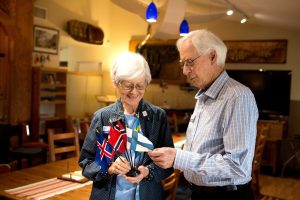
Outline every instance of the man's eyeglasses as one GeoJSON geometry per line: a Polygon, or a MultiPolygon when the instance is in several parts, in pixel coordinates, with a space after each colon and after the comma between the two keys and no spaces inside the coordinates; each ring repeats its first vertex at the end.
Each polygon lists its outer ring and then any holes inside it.
{"type": "Polygon", "coordinates": [[[137,90],[145,90],[146,86],[146,83],[140,83],[134,84],[130,82],[125,81],[121,81],[120,83],[119,81],[119,87],[120,85],[121,89],[131,91],[135,88],[137,90]]]}
{"type": "Polygon", "coordinates": [[[183,66],[189,67],[189,70],[193,65],[194,67],[194,61],[200,57],[202,55],[197,56],[197,57],[193,59],[179,60],[179,64],[180,64],[182,69],[185,67],[183,66]]]}

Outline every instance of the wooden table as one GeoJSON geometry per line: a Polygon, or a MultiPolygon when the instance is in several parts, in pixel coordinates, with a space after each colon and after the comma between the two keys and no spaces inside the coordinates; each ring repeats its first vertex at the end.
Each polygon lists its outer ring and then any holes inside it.
{"type": "MultiPolygon", "coordinates": [[[[72,158],[68,159],[45,164],[34,167],[11,172],[2,174],[0,174],[0,200],[3,197],[11,199],[19,199],[7,193],[4,190],[10,189],[48,179],[57,177],[63,174],[67,173],[68,164],[69,162],[69,171],[73,171],[80,170],[80,168],[77,163],[78,158],[72,158]]],[[[69,199],[76,200],[85,200],[89,199],[90,194],[92,185],[89,185],[58,195],[48,198],[48,199],[55,200],[69,199]]]]}
{"type": "MultiPolygon", "coordinates": [[[[20,199],[11,195],[3,190],[11,189],[22,186],[53,178],[58,177],[68,172],[79,170],[81,169],[77,163],[79,158],[69,158],[71,159],[62,160],[33,167],[11,172],[2,174],[0,174],[0,200],[2,197],[12,199],[20,199]],[[67,168],[69,164],[69,169],[67,168]]],[[[76,200],[85,200],[89,199],[90,194],[92,185],[88,185],[83,187],[73,190],[51,197],[46,199],[55,200],[69,199],[76,200]]],[[[177,133],[173,135],[174,143],[184,140],[185,133],[177,133]]]]}
{"type": "Polygon", "coordinates": [[[172,134],[172,136],[175,148],[180,149],[182,148],[182,146],[185,142],[186,133],[184,132],[180,133],[176,133],[172,134]]]}

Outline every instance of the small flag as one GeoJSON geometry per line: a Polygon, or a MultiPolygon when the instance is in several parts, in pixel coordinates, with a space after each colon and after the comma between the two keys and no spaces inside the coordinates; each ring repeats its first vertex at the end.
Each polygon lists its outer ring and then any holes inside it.
{"type": "Polygon", "coordinates": [[[150,151],[154,149],[152,142],[141,133],[140,124],[138,120],[136,120],[134,126],[132,127],[136,127],[132,130],[133,129],[127,129],[127,138],[128,136],[127,148],[138,152],[146,152],[150,151]]]}
{"type": "Polygon", "coordinates": [[[113,149],[108,143],[103,134],[106,134],[104,133],[103,133],[97,129],[96,132],[98,141],[97,142],[97,149],[95,161],[100,165],[100,171],[104,173],[106,173],[111,162],[114,154],[113,149]]]}
{"type": "Polygon", "coordinates": [[[114,151],[115,151],[118,153],[125,153],[126,150],[127,138],[126,130],[125,129],[121,122],[118,120],[119,121],[112,122],[111,125],[109,133],[108,143],[111,145],[112,145],[114,151]]]}

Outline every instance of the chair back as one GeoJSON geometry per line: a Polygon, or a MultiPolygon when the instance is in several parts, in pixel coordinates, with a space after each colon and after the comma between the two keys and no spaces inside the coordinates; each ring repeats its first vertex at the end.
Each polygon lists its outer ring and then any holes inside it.
{"type": "Polygon", "coordinates": [[[177,133],[178,131],[178,122],[176,113],[172,113],[172,115],[168,116],[169,127],[172,132],[173,133],[177,133]]]}
{"type": "Polygon", "coordinates": [[[48,135],[49,155],[49,161],[51,162],[56,161],[56,157],[58,154],[69,153],[74,153],[76,157],[79,157],[80,151],[79,140],[77,130],[78,129],[74,128],[74,132],[60,133],[55,133],[54,129],[48,129],[48,135]]]}
{"type": "Polygon", "coordinates": [[[265,146],[267,136],[269,131],[269,127],[268,126],[264,126],[260,125],[262,126],[258,126],[257,133],[256,141],[255,150],[254,156],[252,164],[252,177],[251,186],[255,196],[256,197],[258,198],[260,194],[259,181],[260,169],[263,155],[263,151],[265,146]]]}
{"type": "Polygon", "coordinates": [[[29,142],[30,138],[30,127],[29,123],[23,122],[21,122],[22,132],[22,143],[24,143],[29,142]]]}
{"type": "Polygon", "coordinates": [[[87,122],[82,122],[80,123],[80,127],[81,133],[79,135],[79,139],[84,140],[86,135],[87,135],[89,128],[89,123],[87,122]]]}
{"type": "Polygon", "coordinates": [[[47,150],[48,148],[48,144],[44,143],[45,142],[35,141],[32,138],[31,130],[29,122],[21,122],[22,133],[21,138],[21,146],[25,147],[40,148],[44,150],[47,150]]]}
{"type": "Polygon", "coordinates": [[[176,169],[171,175],[163,180],[162,179],[162,183],[165,195],[165,200],[174,200],[176,196],[176,191],[179,179],[180,174],[180,170],[178,170],[176,169]]]}
{"type": "Polygon", "coordinates": [[[10,172],[11,170],[11,168],[9,164],[0,164],[0,174],[10,172]]]}

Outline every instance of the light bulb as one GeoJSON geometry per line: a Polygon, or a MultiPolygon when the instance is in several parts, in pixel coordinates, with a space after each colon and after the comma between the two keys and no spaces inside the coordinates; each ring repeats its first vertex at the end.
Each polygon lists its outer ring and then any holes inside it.
{"type": "Polygon", "coordinates": [[[233,15],[234,11],[231,9],[230,9],[225,13],[229,16],[233,15]]]}
{"type": "Polygon", "coordinates": [[[243,24],[244,23],[248,20],[247,19],[246,17],[243,17],[240,22],[241,23],[243,24]]]}
{"type": "Polygon", "coordinates": [[[181,23],[180,26],[180,36],[186,36],[189,32],[189,26],[187,20],[184,19],[181,23]]]}
{"type": "Polygon", "coordinates": [[[146,21],[148,21],[150,23],[156,22],[158,17],[158,13],[156,5],[155,6],[154,2],[151,2],[148,7],[146,11],[146,21]]]}

